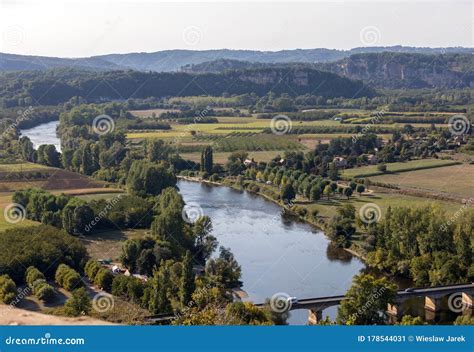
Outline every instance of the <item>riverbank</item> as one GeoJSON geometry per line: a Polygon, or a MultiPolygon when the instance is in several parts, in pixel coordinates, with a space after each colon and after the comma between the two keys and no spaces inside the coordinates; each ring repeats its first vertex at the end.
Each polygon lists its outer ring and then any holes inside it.
{"type": "MultiPolygon", "coordinates": [[[[183,176],[177,176],[178,179],[217,186],[229,187],[239,191],[246,191],[252,194],[256,194],[277,205],[286,212],[306,223],[322,231],[327,238],[326,232],[328,224],[326,220],[320,217],[315,220],[300,214],[291,209],[291,206],[303,206],[295,203],[289,205],[281,204],[281,202],[260,191],[260,190],[256,192],[248,190],[234,182],[228,178],[223,179],[223,181],[212,181],[203,179],[199,177],[183,176]]],[[[343,250],[360,259],[367,265],[366,253],[362,251],[359,247],[353,244],[348,248],[341,248],[343,250]]]]}

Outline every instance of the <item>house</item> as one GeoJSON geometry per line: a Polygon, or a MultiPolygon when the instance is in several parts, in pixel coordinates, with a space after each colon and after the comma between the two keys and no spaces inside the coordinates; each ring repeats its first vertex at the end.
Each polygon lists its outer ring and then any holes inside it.
{"type": "Polygon", "coordinates": [[[377,155],[371,154],[363,154],[361,155],[367,159],[368,164],[373,165],[377,164],[378,160],[376,156],[377,155]]]}
{"type": "Polygon", "coordinates": [[[347,167],[348,164],[346,159],[342,157],[334,157],[333,161],[334,165],[338,168],[343,168],[347,167]]]}
{"type": "Polygon", "coordinates": [[[257,163],[252,159],[253,160],[247,159],[244,161],[244,165],[247,167],[253,167],[257,166],[257,163]]]}

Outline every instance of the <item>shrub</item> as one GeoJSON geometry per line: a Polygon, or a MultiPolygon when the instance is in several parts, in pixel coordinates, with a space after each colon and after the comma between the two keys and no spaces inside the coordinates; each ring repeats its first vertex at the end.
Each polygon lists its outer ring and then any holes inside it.
{"type": "Polygon", "coordinates": [[[220,178],[218,174],[212,174],[210,178],[210,181],[215,182],[219,181],[220,178]]]}
{"type": "Polygon", "coordinates": [[[0,301],[6,304],[8,304],[12,302],[16,296],[17,290],[15,282],[7,275],[1,275],[0,278],[0,301]]]}
{"type": "Polygon", "coordinates": [[[100,268],[95,278],[95,284],[99,286],[102,289],[106,291],[110,291],[112,287],[113,279],[114,281],[114,276],[108,269],[104,268],[100,268]]]}
{"type": "Polygon", "coordinates": [[[41,280],[45,280],[45,276],[35,267],[31,266],[27,268],[26,272],[26,276],[25,280],[27,285],[31,288],[33,288],[33,284],[38,280],[43,279],[41,280]]]}
{"type": "Polygon", "coordinates": [[[37,279],[33,284],[33,292],[34,294],[37,298],[46,302],[50,302],[54,299],[55,295],[55,291],[53,287],[46,282],[46,280],[42,279],[37,279]]]}
{"type": "Polygon", "coordinates": [[[87,315],[91,309],[91,301],[89,296],[84,288],[80,288],[73,291],[72,297],[67,300],[64,307],[64,311],[66,315],[71,316],[87,315]]]}
{"type": "Polygon", "coordinates": [[[64,264],[60,264],[56,272],[55,279],[57,284],[62,287],[69,291],[74,289],[82,285],[81,277],[78,272],[68,266],[64,264]]]}
{"type": "Polygon", "coordinates": [[[100,264],[95,260],[93,258],[86,263],[84,270],[86,275],[91,282],[95,282],[95,278],[97,274],[97,273],[101,268],[100,264]]]}
{"type": "Polygon", "coordinates": [[[112,285],[112,291],[111,291],[114,296],[118,296],[131,301],[135,303],[139,303],[140,302],[144,292],[144,286],[140,280],[136,278],[132,277],[128,277],[123,275],[119,275],[114,277],[112,285]]]}

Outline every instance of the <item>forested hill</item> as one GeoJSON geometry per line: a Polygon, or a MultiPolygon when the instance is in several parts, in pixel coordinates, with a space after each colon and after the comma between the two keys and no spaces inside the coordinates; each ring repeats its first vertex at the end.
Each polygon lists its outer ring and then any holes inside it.
{"type": "Polygon", "coordinates": [[[225,93],[230,94],[247,94],[254,93],[260,96],[264,95],[271,91],[277,94],[301,95],[310,94],[326,97],[359,97],[376,95],[373,90],[364,86],[361,81],[354,81],[331,73],[305,68],[298,69],[286,68],[263,68],[243,71],[234,71],[217,74],[162,73],[130,71],[93,72],[87,71],[56,70],[44,72],[37,71],[33,72],[7,73],[0,75],[0,104],[6,107],[39,103],[43,105],[53,105],[68,101],[71,97],[80,96],[92,102],[106,100],[155,97],[204,95],[219,96],[225,93]]]}
{"type": "Polygon", "coordinates": [[[474,56],[470,54],[414,54],[386,52],[382,53],[356,54],[336,62],[311,64],[305,63],[268,64],[223,59],[192,65],[187,65],[182,68],[183,72],[198,73],[223,72],[229,70],[237,70],[264,67],[303,67],[329,71],[352,79],[361,80],[372,87],[389,88],[462,88],[474,86],[474,56]]]}
{"type": "Polygon", "coordinates": [[[108,70],[129,69],[141,71],[147,71],[166,72],[177,71],[183,66],[197,64],[215,60],[224,59],[246,61],[257,63],[287,63],[291,62],[306,63],[322,63],[340,60],[354,54],[363,53],[397,52],[408,53],[438,54],[443,53],[473,53],[473,49],[460,47],[446,48],[426,48],[395,46],[389,47],[365,47],[343,50],[319,48],[315,49],[301,49],[274,51],[236,50],[223,49],[213,50],[169,50],[146,53],[109,54],[87,58],[80,58],[72,59],[48,57],[4,54],[0,53],[0,71],[33,70],[46,70],[61,67],[96,70],[108,70]]]}

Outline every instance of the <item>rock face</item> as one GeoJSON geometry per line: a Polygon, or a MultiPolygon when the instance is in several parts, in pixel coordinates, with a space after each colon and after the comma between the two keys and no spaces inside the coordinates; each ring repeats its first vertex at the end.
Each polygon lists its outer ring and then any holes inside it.
{"type": "Polygon", "coordinates": [[[474,56],[470,54],[454,54],[436,55],[393,53],[375,53],[373,54],[357,54],[333,63],[323,64],[325,69],[337,74],[353,79],[359,79],[375,87],[392,88],[463,88],[474,87],[474,56]]]}

